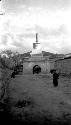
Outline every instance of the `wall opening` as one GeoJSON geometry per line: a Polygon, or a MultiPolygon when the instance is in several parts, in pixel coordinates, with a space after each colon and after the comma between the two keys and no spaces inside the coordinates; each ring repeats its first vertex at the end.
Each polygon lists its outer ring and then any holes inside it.
{"type": "Polygon", "coordinates": [[[39,65],[35,65],[33,68],[33,74],[39,74],[41,71],[41,67],[39,65]]]}

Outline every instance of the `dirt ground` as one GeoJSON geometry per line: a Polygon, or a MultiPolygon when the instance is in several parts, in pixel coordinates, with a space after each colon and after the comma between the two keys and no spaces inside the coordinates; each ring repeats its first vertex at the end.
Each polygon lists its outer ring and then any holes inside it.
{"type": "Polygon", "coordinates": [[[66,77],[61,77],[59,78],[59,82],[58,87],[55,88],[53,85],[53,81],[52,76],[51,74],[32,74],[21,74],[23,75],[18,75],[14,78],[11,79],[10,85],[9,90],[10,88],[10,100],[11,98],[10,104],[12,105],[11,108],[11,113],[15,116],[13,117],[18,119],[18,114],[22,120],[26,118],[25,117],[23,113],[24,112],[28,114],[29,114],[30,118],[28,119],[37,119],[32,121],[40,121],[41,124],[41,121],[46,121],[47,124],[50,118],[52,121],[56,121],[53,123],[55,124],[57,120],[57,123],[61,122],[62,123],[66,123],[70,124],[71,122],[71,79],[66,77]],[[25,104],[21,105],[21,103],[17,106],[17,102],[22,102],[23,103],[23,100],[31,100],[30,103],[32,103],[26,106],[25,104]],[[43,119],[43,115],[45,120],[41,120],[43,119]]]}

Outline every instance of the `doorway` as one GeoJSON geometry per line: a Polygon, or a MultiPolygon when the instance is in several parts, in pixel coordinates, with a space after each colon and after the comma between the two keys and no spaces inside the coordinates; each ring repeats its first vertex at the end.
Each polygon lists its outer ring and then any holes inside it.
{"type": "Polygon", "coordinates": [[[36,64],[33,68],[33,74],[39,74],[41,71],[41,67],[37,65],[36,64]]]}

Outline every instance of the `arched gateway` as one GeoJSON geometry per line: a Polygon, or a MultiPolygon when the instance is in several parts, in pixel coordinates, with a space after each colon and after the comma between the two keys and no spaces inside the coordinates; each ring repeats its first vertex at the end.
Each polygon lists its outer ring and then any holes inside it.
{"type": "Polygon", "coordinates": [[[37,73],[38,75],[41,71],[41,67],[39,65],[35,65],[33,68],[33,74],[37,73]]]}

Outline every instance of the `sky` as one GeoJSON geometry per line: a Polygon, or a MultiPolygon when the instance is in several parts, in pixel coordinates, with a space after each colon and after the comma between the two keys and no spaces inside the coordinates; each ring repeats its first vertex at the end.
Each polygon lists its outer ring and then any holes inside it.
{"type": "Polygon", "coordinates": [[[38,34],[38,41],[40,42],[41,46],[41,50],[44,50],[49,52],[66,54],[71,52],[71,0],[2,0],[2,4],[1,2],[2,7],[1,8],[5,13],[4,15],[0,15],[0,50],[9,48],[15,50],[19,51],[21,53],[31,51],[33,47],[33,41],[34,43],[36,41],[35,37],[36,31],[38,34]]]}

